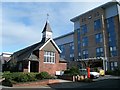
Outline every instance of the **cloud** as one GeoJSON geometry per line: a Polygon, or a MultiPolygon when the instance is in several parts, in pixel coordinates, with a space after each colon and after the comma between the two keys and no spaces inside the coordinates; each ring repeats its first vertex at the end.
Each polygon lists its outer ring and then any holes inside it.
{"type": "Polygon", "coordinates": [[[70,19],[95,7],[97,7],[95,6],[101,3],[96,2],[92,3],[76,2],[73,3],[69,2],[58,2],[60,3],[54,2],[32,2],[2,2],[2,14],[0,14],[2,18],[2,23],[1,21],[2,29],[2,33],[1,37],[3,42],[2,44],[3,46],[3,50],[9,51],[10,49],[13,53],[16,49],[17,50],[20,48],[25,47],[41,40],[41,33],[45,23],[47,17],[46,15],[48,12],[50,16],[49,17],[50,24],[53,31],[53,37],[57,37],[64,34],[68,33],[74,30],[73,28],[73,24],[70,20],[70,19]]]}
{"type": "MultiPolygon", "coordinates": [[[[2,0],[2,2],[104,2],[106,0],[83,0],[85,1],[81,0],[2,0]]],[[[109,0],[111,1],[113,0],[109,0]]]]}

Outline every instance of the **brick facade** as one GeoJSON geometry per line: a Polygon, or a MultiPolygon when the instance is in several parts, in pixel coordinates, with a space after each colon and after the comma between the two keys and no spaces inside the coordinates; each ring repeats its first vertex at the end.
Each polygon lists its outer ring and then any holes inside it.
{"type": "Polygon", "coordinates": [[[60,53],[54,46],[51,42],[51,40],[48,44],[47,43],[41,51],[40,49],[38,53],[39,61],[31,61],[30,60],[18,62],[17,67],[18,67],[18,71],[23,72],[40,72],[38,73],[43,72],[47,72],[52,75],[55,75],[56,73],[56,71],[62,71],[63,69],[63,71],[67,69],[67,63],[63,61],[60,61],[59,53],[60,55],[60,53]],[[44,51],[51,51],[55,53],[55,63],[44,62],[44,51]],[[21,70],[19,70],[20,66],[20,62],[22,65],[21,70]],[[30,65],[29,64],[30,61],[30,65]]]}
{"type": "Polygon", "coordinates": [[[39,72],[44,72],[45,71],[49,73],[50,74],[55,75],[56,71],[66,70],[67,66],[66,65],[68,64],[64,63],[61,63],[59,62],[60,58],[59,57],[59,53],[57,52],[55,52],[55,63],[44,63],[44,50],[41,50],[39,54],[40,59],[39,66],[39,72]]]}

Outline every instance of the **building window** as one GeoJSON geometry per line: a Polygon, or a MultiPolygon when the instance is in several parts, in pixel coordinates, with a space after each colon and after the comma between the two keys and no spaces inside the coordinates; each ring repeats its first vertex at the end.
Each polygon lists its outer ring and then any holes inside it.
{"type": "Polygon", "coordinates": [[[88,50],[83,50],[83,57],[84,59],[88,58],[88,50]]]}
{"type": "Polygon", "coordinates": [[[80,40],[80,29],[78,29],[77,32],[77,38],[79,42],[80,40]]]}
{"type": "Polygon", "coordinates": [[[74,56],[74,43],[72,41],[70,44],[70,59],[73,60],[74,56]]]}
{"type": "Polygon", "coordinates": [[[83,37],[82,42],[82,46],[85,47],[83,46],[88,46],[88,37],[83,37]]]}
{"type": "Polygon", "coordinates": [[[118,63],[116,62],[114,62],[114,67],[118,67],[118,63]]]}
{"type": "Polygon", "coordinates": [[[95,12],[94,15],[94,17],[96,17],[100,15],[99,12],[95,12]]]}
{"type": "Polygon", "coordinates": [[[92,17],[91,14],[88,18],[89,19],[93,18],[92,17]]]}
{"type": "Polygon", "coordinates": [[[98,47],[97,49],[96,47],[96,57],[102,57],[103,55],[103,48],[102,47],[98,47]]]}
{"type": "Polygon", "coordinates": [[[118,63],[116,62],[111,62],[110,66],[111,64],[111,70],[114,70],[118,68],[118,63]]]}
{"type": "Polygon", "coordinates": [[[117,51],[116,46],[111,46],[110,49],[110,55],[111,57],[116,56],[117,56],[117,51]]]}
{"type": "Polygon", "coordinates": [[[96,34],[95,37],[96,43],[101,43],[103,40],[103,35],[100,33],[96,34]]]}
{"type": "Polygon", "coordinates": [[[97,14],[98,17],[100,15],[98,11],[97,14]]]}
{"type": "MultiPolygon", "coordinates": [[[[80,37],[80,28],[77,33],[77,40],[78,52],[81,52],[81,48],[80,37]]],[[[79,56],[79,55],[78,54],[78,56],[79,56]]]]}
{"type": "Polygon", "coordinates": [[[59,45],[58,47],[60,48],[61,52],[60,56],[61,58],[65,58],[65,49],[64,45],[59,45]]]}
{"type": "Polygon", "coordinates": [[[47,63],[55,63],[55,53],[50,51],[45,51],[44,54],[44,62],[47,63]]]}
{"type": "Polygon", "coordinates": [[[115,25],[114,18],[112,17],[110,18],[108,18],[107,21],[107,27],[108,35],[109,45],[110,55],[111,57],[116,56],[117,56],[117,51],[116,42],[117,44],[116,40],[117,42],[116,38],[115,25]]]}
{"type": "Polygon", "coordinates": [[[94,23],[94,30],[100,30],[101,28],[101,20],[99,19],[97,20],[95,20],[94,23]]]}
{"type": "Polygon", "coordinates": [[[81,59],[82,57],[81,56],[81,52],[78,53],[78,58],[81,59]]]}
{"type": "Polygon", "coordinates": [[[82,34],[86,34],[87,32],[87,25],[86,24],[81,26],[81,30],[82,34]]]}
{"type": "Polygon", "coordinates": [[[114,18],[112,17],[110,18],[108,18],[107,21],[107,29],[109,30],[113,30],[114,26],[114,18]]]}
{"type": "Polygon", "coordinates": [[[114,70],[113,62],[111,62],[111,70],[114,70]]]}
{"type": "MultiPolygon", "coordinates": [[[[80,37],[80,29],[78,29],[77,34],[77,40],[78,52],[81,52],[81,48],[80,37]]],[[[79,56],[79,55],[78,54],[78,56],[79,56]]]]}
{"type": "Polygon", "coordinates": [[[115,46],[116,44],[116,36],[115,32],[112,32],[112,31],[108,33],[109,46],[115,46]]]}
{"type": "Polygon", "coordinates": [[[74,48],[74,43],[72,43],[74,42],[70,43],[70,48],[73,52],[74,48]]]}

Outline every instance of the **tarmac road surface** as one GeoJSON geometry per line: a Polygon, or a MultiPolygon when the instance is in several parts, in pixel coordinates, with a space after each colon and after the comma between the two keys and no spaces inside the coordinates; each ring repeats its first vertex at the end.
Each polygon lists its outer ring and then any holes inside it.
{"type": "Polygon", "coordinates": [[[61,80],[61,83],[53,84],[44,86],[36,87],[22,87],[18,88],[12,87],[7,87],[1,86],[2,90],[40,90],[41,89],[42,90],[47,88],[48,89],[53,90],[62,89],[63,90],[65,87],[65,89],[70,88],[70,89],[75,88],[73,89],[78,88],[114,88],[116,90],[116,88],[120,88],[120,77],[116,76],[106,75],[106,76],[98,78],[99,79],[93,79],[93,82],[89,83],[81,82],[73,82],[65,80],[61,80]]]}

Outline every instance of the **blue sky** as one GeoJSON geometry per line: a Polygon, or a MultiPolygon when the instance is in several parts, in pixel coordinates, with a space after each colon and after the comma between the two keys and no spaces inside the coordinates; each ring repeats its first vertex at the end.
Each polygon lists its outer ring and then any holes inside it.
{"type": "MultiPolygon", "coordinates": [[[[45,24],[45,23],[47,16],[47,12],[49,15],[49,19],[50,25],[52,29],[53,33],[53,38],[57,37],[64,34],[71,32],[74,30],[73,25],[73,23],[69,20],[85,12],[101,5],[107,2],[106,0],[96,0],[93,2],[92,2],[93,0],[87,0],[86,2],[82,2],[82,0],[70,0],[70,2],[68,2],[68,0],[65,2],[58,0],[49,0],[49,3],[48,0],[44,0],[44,2],[38,2],[38,0],[37,0],[33,2],[33,0],[3,0],[1,4],[0,16],[1,18],[0,24],[2,28],[1,28],[0,32],[1,40],[0,45],[2,45],[1,49],[0,47],[0,52],[14,52],[21,49],[40,41],[42,37],[42,33],[41,33],[45,24]],[[12,1],[10,2],[7,1],[12,1]],[[72,1],[77,1],[75,2],[72,1]],[[21,2],[18,2],[19,1],[21,2]],[[24,2],[25,1],[27,2],[24,2]]],[[[109,1],[111,0],[107,0],[109,1]]]]}

